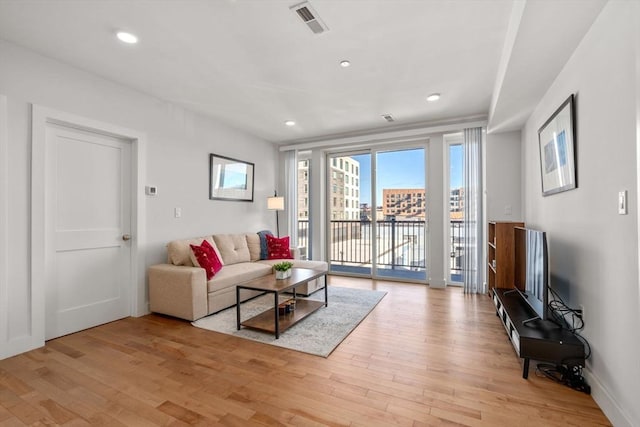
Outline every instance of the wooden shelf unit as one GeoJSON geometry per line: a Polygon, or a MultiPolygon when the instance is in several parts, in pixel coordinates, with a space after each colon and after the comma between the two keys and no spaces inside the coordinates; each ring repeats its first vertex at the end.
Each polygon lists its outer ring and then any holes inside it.
{"type": "MultiPolygon", "coordinates": [[[[302,299],[296,299],[296,307],[294,311],[286,314],[279,314],[279,333],[283,332],[325,305],[325,301],[321,301],[302,299]]],[[[272,333],[276,332],[276,327],[274,322],[275,308],[270,309],[242,322],[241,325],[247,327],[272,333]]]]}
{"type": "Polygon", "coordinates": [[[488,221],[488,228],[487,257],[487,283],[489,292],[495,288],[514,288],[515,270],[514,229],[517,227],[524,227],[524,222],[504,221],[488,221]]]}

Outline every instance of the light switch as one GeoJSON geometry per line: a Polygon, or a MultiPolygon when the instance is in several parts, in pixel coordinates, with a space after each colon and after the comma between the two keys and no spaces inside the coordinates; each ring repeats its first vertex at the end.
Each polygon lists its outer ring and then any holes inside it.
{"type": "Polygon", "coordinates": [[[624,191],[620,191],[618,197],[618,213],[621,215],[625,215],[628,213],[627,206],[627,192],[625,189],[624,191]]]}
{"type": "Polygon", "coordinates": [[[151,186],[151,185],[145,187],[145,194],[149,196],[155,196],[158,194],[156,186],[151,186]]]}
{"type": "Polygon", "coordinates": [[[512,206],[510,205],[505,205],[504,210],[504,214],[507,215],[512,215],[512,206]]]}
{"type": "Polygon", "coordinates": [[[180,218],[182,213],[182,212],[181,208],[177,207],[175,208],[174,209],[174,217],[176,218],[180,218]]]}

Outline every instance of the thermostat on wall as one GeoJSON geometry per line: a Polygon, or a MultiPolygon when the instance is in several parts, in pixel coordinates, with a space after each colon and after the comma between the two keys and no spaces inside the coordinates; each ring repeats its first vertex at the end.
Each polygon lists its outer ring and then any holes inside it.
{"type": "Polygon", "coordinates": [[[156,196],[157,194],[157,187],[155,186],[147,186],[146,185],[145,190],[146,195],[151,196],[156,196]]]}

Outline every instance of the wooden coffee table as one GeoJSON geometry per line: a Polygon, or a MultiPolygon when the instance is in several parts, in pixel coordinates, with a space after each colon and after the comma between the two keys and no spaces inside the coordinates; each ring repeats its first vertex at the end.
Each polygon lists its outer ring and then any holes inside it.
{"type": "Polygon", "coordinates": [[[319,270],[300,268],[293,268],[291,277],[284,279],[275,279],[275,273],[245,282],[236,286],[236,301],[237,329],[240,330],[242,326],[274,333],[277,340],[280,334],[323,306],[328,306],[327,291],[326,270],[319,270]],[[241,323],[240,289],[256,290],[274,294],[274,307],[241,323]],[[296,299],[296,287],[315,279],[319,279],[324,276],[324,302],[306,299],[296,299]],[[278,313],[279,295],[291,291],[296,302],[294,311],[283,315],[278,313]]]}

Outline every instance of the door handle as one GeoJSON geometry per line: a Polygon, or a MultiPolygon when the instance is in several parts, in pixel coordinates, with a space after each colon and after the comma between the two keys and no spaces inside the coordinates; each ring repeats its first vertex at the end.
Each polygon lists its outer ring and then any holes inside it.
{"type": "Polygon", "coordinates": [[[129,241],[131,239],[131,235],[127,234],[125,234],[122,236],[122,240],[125,241],[129,241]]]}

